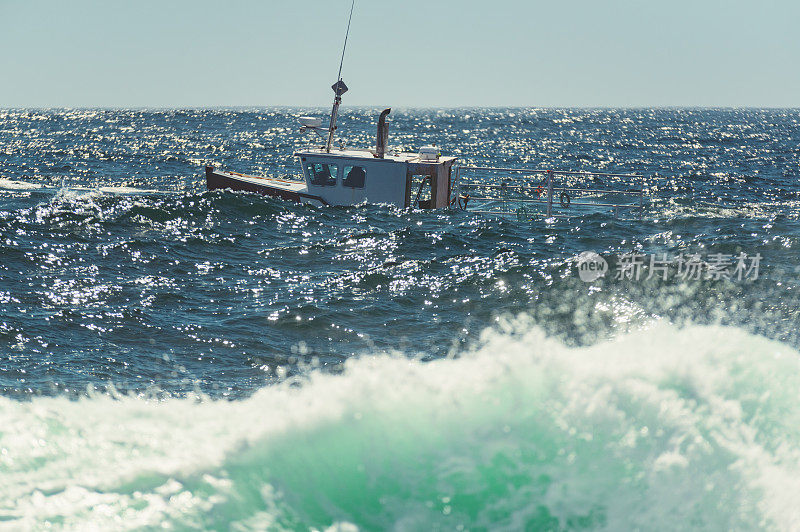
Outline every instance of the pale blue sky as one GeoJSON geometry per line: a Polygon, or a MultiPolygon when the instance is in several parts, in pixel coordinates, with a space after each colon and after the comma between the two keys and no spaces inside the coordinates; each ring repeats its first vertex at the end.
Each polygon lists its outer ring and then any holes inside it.
{"type": "MultiPolygon", "coordinates": [[[[464,106],[607,107],[674,106],[741,106],[800,107],[800,3],[795,0],[726,1],[716,0],[677,1],[605,0],[498,1],[412,0],[401,2],[357,0],[343,76],[351,90],[344,97],[345,105],[412,107],[464,106]]],[[[329,106],[350,4],[349,0],[257,1],[161,0],[114,1],[0,0],[0,107],[108,107],[329,106]]]]}

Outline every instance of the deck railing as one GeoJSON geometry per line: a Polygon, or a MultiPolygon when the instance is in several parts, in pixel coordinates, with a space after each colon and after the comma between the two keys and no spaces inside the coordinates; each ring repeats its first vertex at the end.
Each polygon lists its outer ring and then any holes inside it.
{"type": "Polygon", "coordinates": [[[453,169],[454,204],[465,210],[485,214],[515,216],[521,220],[539,216],[561,218],[603,212],[619,217],[627,215],[642,216],[644,209],[644,176],[637,174],[540,170],[475,166],[458,166],[453,169]]]}

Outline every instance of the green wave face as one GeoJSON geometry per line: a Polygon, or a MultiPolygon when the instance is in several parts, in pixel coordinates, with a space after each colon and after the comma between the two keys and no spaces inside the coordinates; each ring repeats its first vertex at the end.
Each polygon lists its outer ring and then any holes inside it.
{"type": "Polygon", "coordinates": [[[269,387],[244,400],[170,399],[158,401],[135,397],[37,398],[27,403],[0,398],[0,525],[18,529],[134,529],[167,526],[177,529],[372,530],[560,530],[791,529],[800,526],[800,514],[793,494],[800,492],[798,443],[800,371],[798,353],[787,346],[726,327],[677,327],[661,324],[586,348],[570,348],[547,337],[522,317],[485,332],[480,346],[455,358],[422,363],[399,357],[362,357],[349,362],[343,375],[314,374],[302,384],[269,387]]]}

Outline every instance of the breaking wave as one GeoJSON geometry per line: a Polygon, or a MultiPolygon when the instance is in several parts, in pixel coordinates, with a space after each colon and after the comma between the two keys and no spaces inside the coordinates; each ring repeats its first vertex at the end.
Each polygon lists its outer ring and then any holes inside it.
{"type": "Polygon", "coordinates": [[[424,363],[401,356],[363,356],[347,361],[342,375],[313,372],[302,380],[264,388],[239,402],[186,397],[157,400],[131,396],[93,395],[80,399],[38,397],[26,402],[0,397],[0,522],[15,528],[128,529],[166,524],[176,528],[249,529],[534,529],[538,530],[793,529],[800,526],[800,512],[793,494],[800,492],[800,406],[800,357],[792,347],[736,329],[716,326],[677,327],[663,322],[587,347],[570,347],[546,335],[527,317],[504,320],[482,334],[480,343],[456,356],[424,363]]]}

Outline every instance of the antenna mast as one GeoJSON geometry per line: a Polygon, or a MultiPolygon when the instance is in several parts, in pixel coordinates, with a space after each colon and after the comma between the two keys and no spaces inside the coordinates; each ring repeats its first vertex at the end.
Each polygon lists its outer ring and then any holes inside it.
{"type": "Polygon", "coordinates": [[[332,87],[335,97],[330,120],[328,139],[326,145],[326,152],[330,152],[336,128],[336,122],[338,114],[338,109],[341,102],[341,96],[349,89],[342,80],[341,75],[346,48],[355,0],[352,0],[351,7],[343,48],[338,75],[337,76],[337,81],[332,87]]]}

